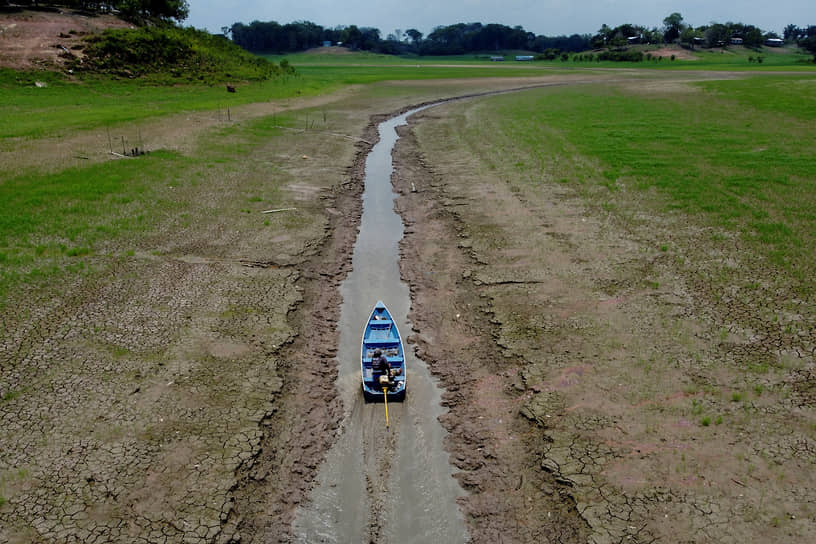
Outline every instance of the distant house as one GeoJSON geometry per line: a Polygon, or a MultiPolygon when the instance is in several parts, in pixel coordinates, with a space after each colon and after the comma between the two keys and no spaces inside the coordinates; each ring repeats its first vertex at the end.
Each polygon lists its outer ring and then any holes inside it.
{"type": "Polygon", "coordinates": [[[530,55],[519,55],[515,56],[515,61],[532,61],[534,60],[534,56],[530,55]]]}
{"type": "Polygon", "coordinates": [[[743,43],[743,38],[739,37],[733,37],[730,39],[730,43],[733,45],[742,45],[743,43]]]}
{"type": "Polygon", "coordinates": [[[784,45],[784,41],[782,39],[776,38],[770,38],[765,41],[767,46],[772,47],[781,47],[784,45]]]}
{"type": "Polygon", "coordinates": [[[505,60],[506,59],[502,56],[490,56],[490,60],[496,62],[500,62],[505,60]]]}

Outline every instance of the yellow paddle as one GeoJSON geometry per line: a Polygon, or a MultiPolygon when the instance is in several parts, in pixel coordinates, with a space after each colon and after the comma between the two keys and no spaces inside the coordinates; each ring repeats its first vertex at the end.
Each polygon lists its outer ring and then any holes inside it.
{"type": "Polygon", "coordinates": [[[386,426],[388,429],[389,425],[388,409],[387,402],[387,387],[384,387],[383,389],[385,406],[386,426]]]}

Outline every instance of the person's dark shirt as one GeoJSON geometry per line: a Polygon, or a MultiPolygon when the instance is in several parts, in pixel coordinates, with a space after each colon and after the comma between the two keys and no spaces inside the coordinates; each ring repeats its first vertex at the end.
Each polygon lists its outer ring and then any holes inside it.
{"type": "Polygon", "coordinates": [[[375,370],[381,372],[386,372],[390,369],[390,365],[387,360],[387,359],[384,355],[378,356],[380,357],[375,357],[372,365],[375,370]]]}

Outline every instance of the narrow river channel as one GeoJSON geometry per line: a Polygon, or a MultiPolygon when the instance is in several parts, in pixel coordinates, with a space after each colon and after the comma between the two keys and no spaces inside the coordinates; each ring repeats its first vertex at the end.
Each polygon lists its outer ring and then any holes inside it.
{"type": "Polygon", "coordinates": [[[380,139],[367,157],[361,226],[354,250],[352,271],[340,288],[344,300],[341,310],[338,355],[339,374],[337,388],[347,409],[339,437],[320,470],[310,504],[298,511],[294,525],[295,541],[305,543],[413,543],[444,542],[448,544],[465,543],[468,539],[464,521],[455,499],[464,493],[452,476],[453,469],[443,448],[444,430],[436,419],[444,411],[440,405],[440,391],[425,365],[406,343],[407,395],[405,403],[389,403],[390,427],[386,428],[384,405],[377,403],[365,403],[362,396],[359,359],[362,328],[375,303],[381,299],[392,314],[404,341],[411,331],[407,316],[410,305],[409,287],[400,279],[398,245],[403,235],[403,223],[394,210],[395,194],[390,183],[393,170],[391,153],[398,138],[395,128],[406,123],[407,117],[423,108],[419,108],[379,124],[380,139]]]}

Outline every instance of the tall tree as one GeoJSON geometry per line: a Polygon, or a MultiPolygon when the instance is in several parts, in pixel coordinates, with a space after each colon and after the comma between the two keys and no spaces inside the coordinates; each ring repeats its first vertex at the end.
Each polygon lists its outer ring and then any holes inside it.
{"type": "Polygon", "coordinates": [[[189,14],[189,6],[187,0],[119,0],[121,1],[110,3],[118,8],[123,15],[131,17],[166,19],[173,19],[180,22],[186,19],[189,14]]]}
{"type": "Polygon", "coordinates": [[[801,31],[797,25],[793,24],[788,24],[784,29],[783,33],[783,37],[786,42],[792,42],[797,40],[801,31]]]}
{"type": "Polygon", "coordinates": [[[805,37],[801,38],[799,42],[798,42],[800,46],[807,50],[814,55],[814,62],[816,62],[816,26],[811,25],[807,29],[803,29],[803,33],[805,37]]]}
{"type": "Polygon", "coordinates": [[[664,39],[666,43],[671,43],[677,40],[680,36],[684,27],[682,15],[678,12],[674,12],[668,16],[663,20],[664,28],[664,39]]]}
{"type": "Polygon", "coordinates": [[[423,37],[423,33],[415,29],[412,28],[405,31],[405,34],[411,39],[413,44],[417,46],[423,37]]]}

